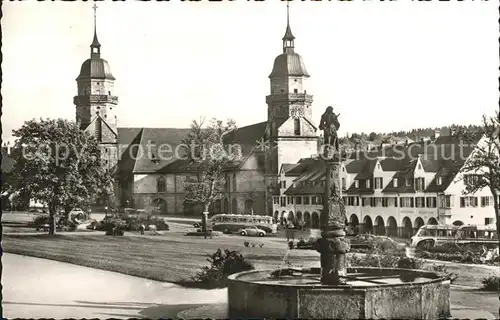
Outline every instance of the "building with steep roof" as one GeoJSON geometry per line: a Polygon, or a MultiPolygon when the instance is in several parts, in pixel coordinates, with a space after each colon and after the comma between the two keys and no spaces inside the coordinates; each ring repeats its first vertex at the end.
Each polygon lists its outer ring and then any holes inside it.
{"type": "MultiPolygon", "coordinates": [[[[187,137],[190,128],[120,128],[115,114],[119,99],[114,93],[115,80],[108,62],[101,57],[101,46],[97,36],[95,6],[94,7],[94,33],[90,57],[82,65],[77,81],[78,93],[74,98],[76,109],[76,118],[82,129],[94,135],[99,142],[106,166],[115,173],[117,198],[120,206],[139,208],[166,214],[196,213],[202,209],[184,204],[184,180],[197,169],[188,166],[180,156],[182,140],[187,137]],[[165,155],[163,150],[167,145],[171,155],[165,155]]],[[[270,93],[266,98],[268,120],[239,128],[224,135],[224,144],[240,147],[241,158],[225,168],[226,191],[223,199],[214,204],[211,212],[272,214],[271,192],[277,187],[277,176],[282,164],[296,162],[306,155],[316,154],[318,146],[317,130],[312,119],[312,108],[313,96],[307,93],[306,81],[310,76],[306,69],[303,58],[295,51],[294,37],[291,30],[287,5],[287,24],[283,42],[283,52],[275,58],[270,76],[270,93]]]]}
{"type": "MultiPolygon", "coordinates": [[[[409,237],[423,224],[490,224],[494,222],[493,199],[489,190],[484,189],[472,195],[466,195],[462,193],[465,189],[464,180],[472,177],[471,173],[461,172],[461,168],[474,152],[476,144],[482,141],[478,135],[473,145],[465,145],[453,137],[441,137],[437,143],[416,143],[404,146],[396,145],[373,151],[361,151],[342,162],[340,169],[340,182],[349,228],[354,232],[367,232],[381,235],[409,237]]],[[[304,220],[309,227],[317,228],[323,205],[325,167],[323,160],[316,158],[302,159],[296,164],[284,164],[280,176],[281,190],[273,196],[273,213],[276,219],[304,220]]]]}

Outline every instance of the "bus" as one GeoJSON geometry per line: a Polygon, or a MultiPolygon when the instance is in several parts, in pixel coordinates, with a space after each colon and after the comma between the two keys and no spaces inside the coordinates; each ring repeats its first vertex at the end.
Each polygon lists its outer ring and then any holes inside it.
{"type": "Polygon", "coordinates": [[[413,247],[421,249],[428,248],[446,243],[455,243],[460,245],[465,244],[481,244],[490,247],[498,247],[498,235],[495,225],[464,225],[460,226],[448,225],[423,225],[411,239],[411,247],[413,247]]]}
{"type": "Polygon", "coordinates": [[[217,231],[221,231],[227,234],[238,231],[239,229],[251,226],[256,226],[264,231],[269,234],[277,234],[277,225],[274,220],[272,216],[254,215],[228,214],[214,214],[208,221],[208,225],[212,230],[217,231]]]}

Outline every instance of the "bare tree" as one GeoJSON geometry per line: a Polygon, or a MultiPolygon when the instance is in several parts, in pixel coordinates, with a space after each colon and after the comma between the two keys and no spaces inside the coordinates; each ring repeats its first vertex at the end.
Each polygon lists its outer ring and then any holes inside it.
{"type": "MultiPolygon", "coordinates": [[[[495,116],[488,117],[486,116],[483,117],[483,126],[482,130],[483,136],[477,144],[469,157],[461,169],[461,173],[465,176],[469,175],[470,179],[463,179],[466,188],[463,194],[472,194],[487,187],[492,194],[495,213],[495,221],[498,235],[500,235],[500,210],[499,206],[500,186],[500,113],[497,111],[495,116]]],[[[465,133],[461,136],[466,139],[470,140],[473,133],[465,133]]],[[[499,246],[500,244],[500,236],[499,238],[499,246]]]]}
{"type": "MultiPolygon", "coordinates": [[[[193,121],[188,137],[182,142],[186,147],[189,171],[194,174],[187,178],[184,185],[186,191],[185,202],[190,204],[199,205],[203,207],[204,212],[208,212],[210,206],[217,200],[222,199],[225,186],[225,178],[223,171],[232,161],[237,160],[242,155],[235,151],[232,144],[230,148],[224,144],[224,139],[225,134],[235,129],[235,123],[232,119],[225,122],[213,118],[205,128],[204,125],[204,120],[197,121],[193,121]]],[[[206,225],[202,228],[206,229],[206,225]]]]}

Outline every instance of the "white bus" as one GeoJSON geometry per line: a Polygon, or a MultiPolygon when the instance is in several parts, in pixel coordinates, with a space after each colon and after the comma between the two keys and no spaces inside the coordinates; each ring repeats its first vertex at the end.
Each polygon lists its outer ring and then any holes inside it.
{"type": "Polygon", "coordinates": [[[427,248],[446,243],[467,244],[481,244],[494,247],[498,246],[498,235],[495,225],[464,225],[460,226],[448,225],[423,225],[411,239],[411,246],[422,249],[427,248]]]}
{"type": "Polygon", "coordinates": [[[208,225],[212,230],[217,231],[221,231],[227,233],[237,232],[239,229],[251,226],[255,226],[265,231],[269,234],[273,234],[277,233],[277,225],[274,220],[272,216],[254,215],[226,214],[214,214],[208,221],[208,225]]]}

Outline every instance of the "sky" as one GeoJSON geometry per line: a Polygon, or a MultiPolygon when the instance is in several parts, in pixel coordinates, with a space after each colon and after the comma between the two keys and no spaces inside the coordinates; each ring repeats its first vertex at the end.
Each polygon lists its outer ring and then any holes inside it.
{"type": "MultiPolygon", "coordinates": [[[[498,107],[498,5],[496,1],[452,1],[448,2],[399,0],[390,2],[356,0],[351,2],[290,1],[290,24],[295,37],[295,49],[304,59],[310,77],[306,89],[314,96],[312,120],[316,123],[327,106],[332,105],[340,116],[341,134],[357,132],[386,132],[425,127],[438,127],[451,124],[479,124],[483,114],[492,114],[498,107]]],[[[275,57],[282,53],[282,39],[286,25],[286,2],[275,0],[260,2],[238,0],[217,2],[186,2],[172,0],[168,2],[98,2],[97,26],[102,58],[107,60],[116,79],[114,92],[119,96],[118,117],[120,127],[188,127],[192,120],[202,117],[233,118],[239,127],[267,120],[266,98],[270,89],[269,78],[275,57]]],[[[60,118],[75,119],[73,100],[77,88],[75,79],[83,62],[90,57],[90,45],[93,35],[93,1],[63,2],[11,1],[3,3],[3,80],[2,139],[11,140],[11,130],[34,118],[60,118]]]]}

